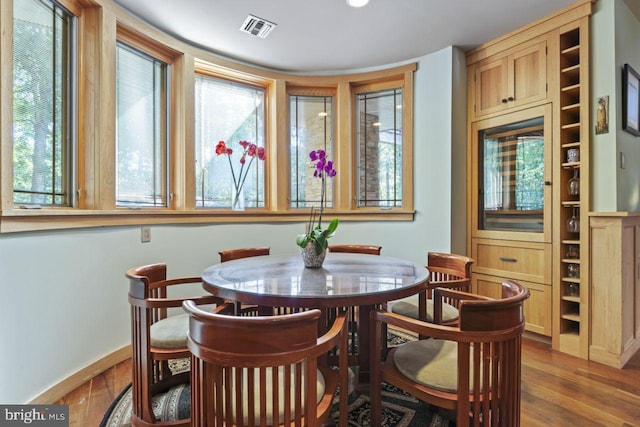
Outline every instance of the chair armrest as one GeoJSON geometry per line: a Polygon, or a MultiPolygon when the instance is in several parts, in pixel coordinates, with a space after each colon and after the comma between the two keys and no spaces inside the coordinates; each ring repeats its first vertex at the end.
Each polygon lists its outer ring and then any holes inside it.
{"type": "Polygon", "coordinates": [[[469,288],[471,285],[471,280],[468,278],[462,278],[460,279],[455,279],[443,281],[439,282],[440,281],[435,281],[429,282],[429,287],[432,289],[437,287],[444,288],[458,289],[461,288],[469,288]]]}
{"type": "MultiPolygon", "coordinates": [[[[346,331],[346,326],[348,325],[346,313],[343,313],[337,316],[330,329],[320,337],[318,339],[317,344],[321,353],[326,353],[332,348],[337,345],[342,338],[347,336],[346,331]]],[[[344,353],[347,354],[348,352],[341,351],[340,353],[344,353]]]]}
{"type": "Polygon", "coordinates": [[[183,277],[164,280],[150,283],[149,285],[149,289],[154,289],[171,286],[182,284],[193,283],[202,283],[202,278],[194,276],[192,277],[183,277]]]}
{"type": "Polygon", "coordinates": [[[433,300],[434,306],[433,321],[437,324],[442,324],[443,320],[443,316],[442,312],[443,308],[443,300],[446,299],[449,304],[460,305],[453,302],[456,302],[474,300],[493,300],[491,298],[484,296],[447,288],[438,287],[438,288],[433,289],[433,300]]]}
{"type": "Polygon", "coordinates": [[[197,305],[213,304],[220,305],[225,304],[225,300],[219,297],[209,295],[207,296],[191,297],[169,298],[149,298],[141,304],[139,300],[137,305],[149,308],[158,308],[181,307],[183,302],[186,300],[192,300],[197,305]]]}
{"type": "Polygon", "coordinates": [[[460,331],[458,327],[441,325],[425,322],[390,312],[377,309],[372,311],[371,317],[372,322],[385,323],[416,334],[441,339],[455,340],[455,338],[460,331]]]}
{"type": "Polygon", "coordinates": [[[462,301],[467,300],[493,300],[493,298],[477,294],[450,289],[442,287],[433,288],[434,298],[436,298],[436,296],[441,299],[444,297],[448,298],[452,300],[462,301]]]}

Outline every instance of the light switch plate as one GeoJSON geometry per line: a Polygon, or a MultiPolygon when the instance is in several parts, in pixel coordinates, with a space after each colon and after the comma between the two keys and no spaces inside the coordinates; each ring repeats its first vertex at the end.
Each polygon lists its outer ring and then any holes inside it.
{"type": "Polygon", "coordinates": [[[151,240],[151,231],[149,226],[142,226],[141,229],[141,242],[143,243],[152,241],[151,240]]]}

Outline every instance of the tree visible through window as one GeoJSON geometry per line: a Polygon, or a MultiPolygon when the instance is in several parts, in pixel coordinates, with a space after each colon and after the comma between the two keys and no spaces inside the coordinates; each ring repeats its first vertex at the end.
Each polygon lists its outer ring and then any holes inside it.
{"type": "Polygon", "coordinates": [[[168,126],[167,122],[168,98],[167,64],[122,43],[118,43],[117,54],[117,171],[116,202],[117,206],[136,207],[167,207],[168,163],[167,147],[168,143],[168,126]]]}
{"type": "Polygon", "coordinates": [[[74,106],[73,83],[75,78],[72,65],[74,61],[74,17],[54,2],[45,0],[14,0],[14,34],[13,129],[14,148],[13,153],[13,199],[16,204],[71,205],[73,125],[72,111],[74,106]]]}
{"type": "MultiPolygon", "coordinates": [[[[263,89],[226,80],[203,76],[196,76],[195,92],[196,128],[196,207],[231,207],[234,186],[228,159],[224,156],[217,156],[215,150],[217,143],[222,141],[235,152],[231,157],[234,173],[238,176],[240,169],[240,154],[243,150],[238,142],[248,141],[264,148],[265,135],[264,118],[265,93],[263,89]]],[[[264,162],[253,162],[242,187],[246,207],[264,208],[265,195],[264,182],[264,162]]]]}
{"type": "Polygon", "coordinates": [[[402,165],[403,160],[402,109],[403,102],[402,89],[398,88],[357,94],[356,121],[358,168],[358,207],[402,207],[403,170],[402,165]]]}

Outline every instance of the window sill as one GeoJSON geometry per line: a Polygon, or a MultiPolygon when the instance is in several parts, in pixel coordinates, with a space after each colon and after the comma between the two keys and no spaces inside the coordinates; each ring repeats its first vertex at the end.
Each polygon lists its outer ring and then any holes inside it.
{"type": "MultiPolygon", "coordinates": [[[[117,226],[130,226],[154,224],[197,224],[220,223],[239,223],[307,222],[309,217],[308,210],[272,211],[256,210],[249,209],[239,212],[228,209],[207,209],[188,211],[161,209],[87,210],[60,208],[43,208],[41,209],[9,209],[0,211],[0,233],[8,233],[66,229],[117,226]]],[[[355,211],[325,211],[326,218],[338,217],[342,221],[413,221],[415,211],[394,209],[388,210],[367,209],[355,211]]]]}

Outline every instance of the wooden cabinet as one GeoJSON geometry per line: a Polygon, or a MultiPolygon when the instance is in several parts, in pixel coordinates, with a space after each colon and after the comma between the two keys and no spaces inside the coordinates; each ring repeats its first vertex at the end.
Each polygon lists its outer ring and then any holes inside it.
{"type": "Polygon", "coordinates": [[[545,40],[517,47],[506,52],[488,58],[477,63],[474,68],[474,116],[478,117],[545,100],[547,96],[547,63],[546,59],[547,51],[546,41],[545,40]]]}
{"type": "Polygon", "coordinates": [[[613,214],[610,216],[600,215],[590,217],[591,287],[591,328],[590,332],[589,359],[620,369],[640,348],[640,215],[613,214]]]}
{"type": "Polygon", "coordinates": [[[590,267],[588,222],[589,218],[589,16],[592,10],[592,1],[580,0],[575,4],[550,16],[483,45],[467,53],[468,110],[468,252],[474,260],[472,282],[474,291],[494,297],[498,283],[506,279],[516,280],[529,288],[532,295],[525,306],[526,330],[551,338],[553,349],[588,358],[590,318],[590,267]]]}

